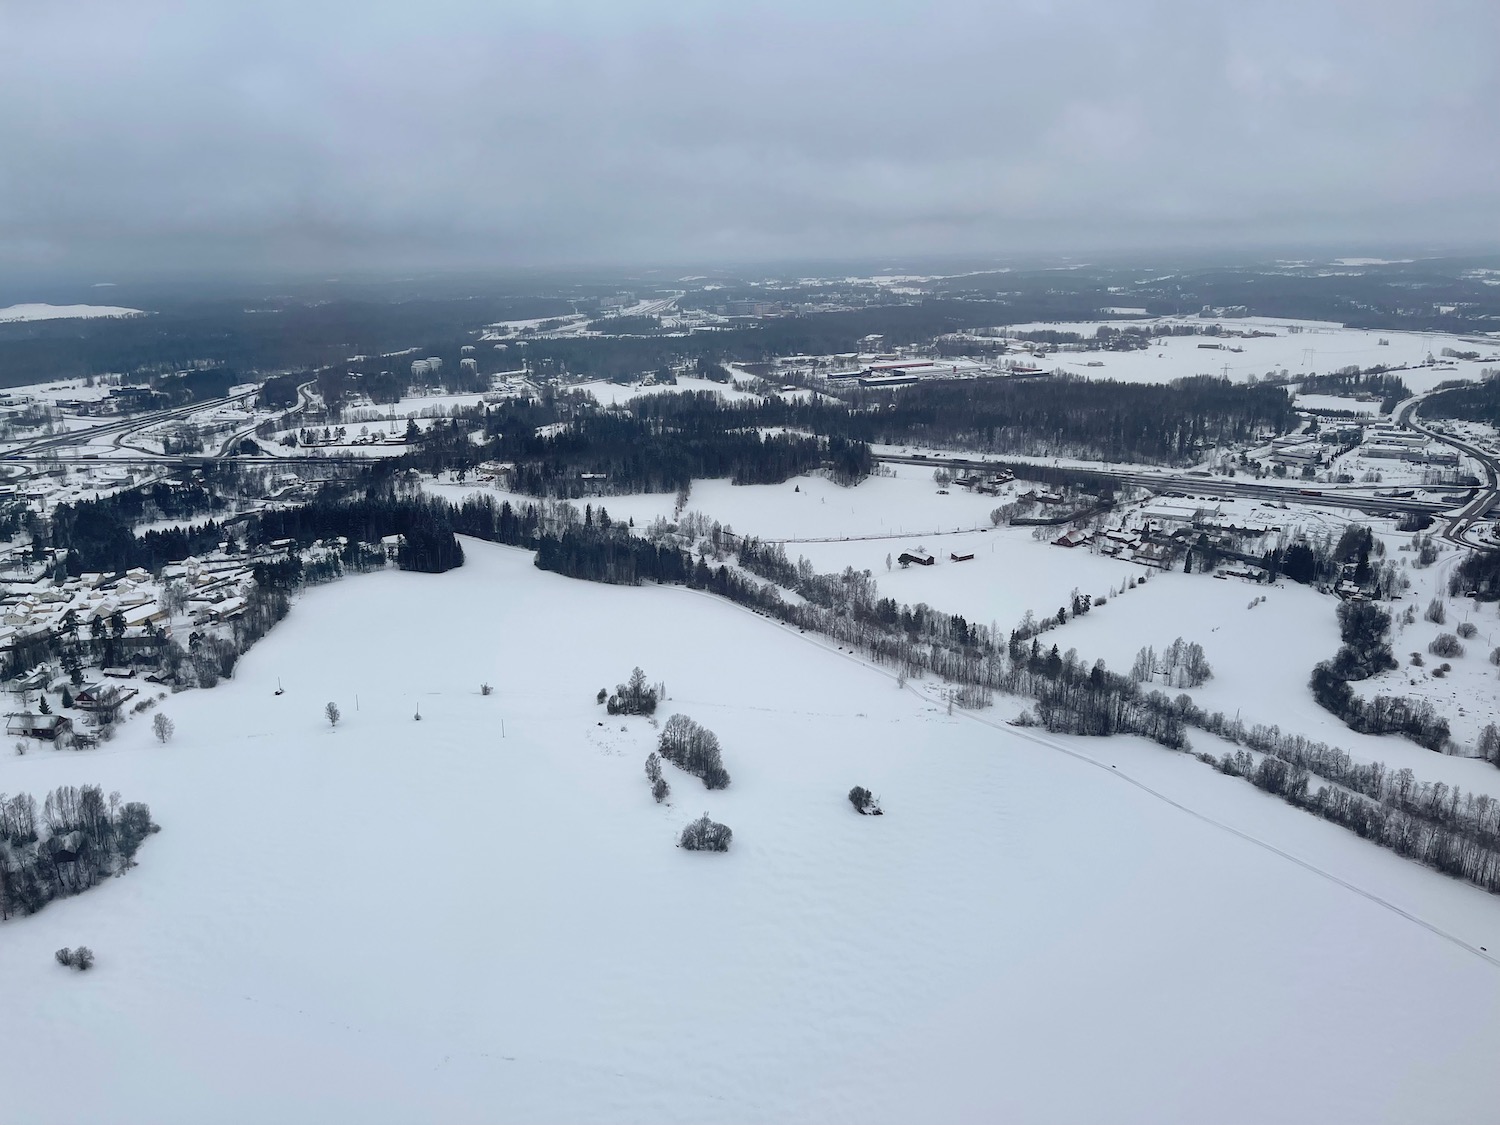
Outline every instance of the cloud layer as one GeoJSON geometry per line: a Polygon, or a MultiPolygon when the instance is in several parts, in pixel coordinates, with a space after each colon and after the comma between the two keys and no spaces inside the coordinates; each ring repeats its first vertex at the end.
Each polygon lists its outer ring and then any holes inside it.
{"type": "Polygon", "coordinates": [[[1019,253],[1155,246],[1494,241],[1500,233],[1500,6],[1486,0],[1452,3],[1113,3],[702,3],[283,3],[278,0],[0,0],[0,265],[68,270],[388,267],[735,261],[784,257],[1019,253]]]}

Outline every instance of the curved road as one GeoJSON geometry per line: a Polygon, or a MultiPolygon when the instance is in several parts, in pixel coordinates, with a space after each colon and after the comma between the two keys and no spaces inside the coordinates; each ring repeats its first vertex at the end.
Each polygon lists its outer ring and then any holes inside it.
{"type": "MultiPolygon", "coordinates": [[[[1346,508],[1385,516],[1392,512],[1421,512],[1435,515],[1447,511],[1449,506],[1427,500],[1378,496],[1321,485],[1316,488],[1302,488],[1294,484],[1269,484],[1249,479],[1210,478],[1181,473],[1159,473],[1098,469],[1069,465],[1066,470],[1077,475],[1144,487],[1155,491],[1178,490],[1197,495],[1279,501],[1284,503],[1346,508]]],[[[1004,459],[972,459],[936,454],[923,456],[876,454],[873,459],[882,463],[896,463],[927,467],[987,471],[1007,467],[1023,472],[1019,466],[1004,459]]]]}
{"type": "Polygon", "coordinates": [[[1476,489],[1473,498],[1456,511],[1446,514],[1447,525],[1440,536],[1457,544],[1484,551],[1495,551],[1497,546],[1470,538],[1475,525],[1481,522],[1500,497],[1500,458],[1465,441],[1425,426],[1417,418],[1419,409],[1427,395],[1417,395],[1399,404],[1393,412],[1393,420],[1404,427],[1420,432],[1434,441],[1451,447],[1482,465],[1487,479],[1485,483],[1476,489]]]}

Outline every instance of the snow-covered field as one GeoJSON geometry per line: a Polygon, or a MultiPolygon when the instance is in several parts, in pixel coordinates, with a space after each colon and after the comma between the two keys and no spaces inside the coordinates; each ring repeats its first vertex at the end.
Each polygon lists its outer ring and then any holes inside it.
{"type": "Polygon", "coordinates": [[[26,303],[0,308],[0,322],[10,322],[107,317],[123,317],[144,315],[143,310],[112,306],[84,305],[56,305],[44,303],[26,303]]]}
{"type": "Polygon", "coordinates": [[[310,591],[224,686],[166,700],[179,734],[161,748],[138,721],[100,752],[0,759],[0,790],[95,782],[149,803],[162,827],[129,875],[0,928],[8,1041],[0,1067],[9,1122],[432,1120],[1482,1121],[1500,1089],[1500,960],[1500,902],[1382,851],[1181,756],[1133,740],[1044,740],[943,710],[844,654],[710,597],[675,588],[609,588],[536,572],[527,553],[466,541],[467,566],[442,577],[387,572],[310,591]],[[638,664],[668,685],[669,703],[717,731],[734,784],[714,794],[674,769],[671,807],[653,805],[641,767],[652,736],[643,720],[608,720],[592,697],[638,664]],[[672,846],[679,827],[706,809],[736,831],[728,856],[686,854],[672,846]],[[96,949],[99,965],[82,977],[53,963],[51,950],[81,941],[96,949]],[[853,783],[882,795],[886,817],[858,818],[843,798],[853,783]],[[320,716],[330,698],[345,712],[336,732],[320,716]]]}
{"type": "MultiPolygon", "coordinates": [[[[889,541],[865,546],[862,555],[881,559],[900,539],[935,532],[947,533],[990,526],[989,512],[1013,496],[984,496],[957,489],[940,496],[929,469],[893,465],[894,476],[871,477],[856,488],[843,488],[820,476],[796,477],[781,484],[737,486],[724,479],[694,481],[685,510],[702,513],[742,534],[752,534],[765,539],[789,540],[786,551],[793,558],[808,551],[804,541],[868,536],[889,541]]],[[[633,519],[639,529],[659,517],[671,519],[675,506],[675,493],[660,493],[594,497],[574,502],[581,509],[585,502],[606,509],[613,521],[633,519]]],[[[519,505],[536,502],[536,498],[452,482],[426,482],[426,489],[458,503],[466,495],[486,493],[519,505]]]]}
{"type": "Polygon", "coordinates": [[[571,385],[568,390],[587,392],[594,396],[601,405],[609,406],[622,405],[633,398],[645,395],[708,392],[720,395],[728,401],[759,400],[762,396],[741,390],[733,385],[691,376],[679,376],[675,384],[620,384],[603,380],[594,380],[571,385]]]}
{"type": "Polygon", "coordinates": [[[1410,367],[1397,373],[1416,394],[1424,392],[1449,379],[1479,379],[1483,369],[1500,361],[1500,340],[1462,337],[1438,333],[1391,332],[1350,328],[1332,322],[1283,320],[1263,317],[1229,318],[1168,317],[1155,320],[1136,319],[1014,325],[1006,328],[1008,332],[1048,330],[1092,336],[1100,326],[1122,328],[1160,323],[1202,326],[1216,324],[1226,331],[1265,331],[1275,335],[1253,338],[1192,336],[1160,337],[1144,350],[1129,352],[1054,352],[1043,363],[1091,378],[1138,382],[1164,382],[1194,374],[1226,375],[1236,382],[1272,374],[1330,373],[1351,365],[1410,367]],[[1440,355],[1443,348],[1481,353],[1477,361],[1445,359],[1440,355]],[[1441,361],[1433,367],[1416,367],[1430,358],[1441,361]],[[1222,344],[1222,350],[1199,345],[1222,344]]]}
{"type": "MultiPolygon", "coordinates": [[[[1204,645],[1217,677],[1194,694],[1206,706],[1344,747],[1358,757],[1412,767],[1422,776],[1485,792],[1500,789],[1500,773],[1484,762],[1433,754],[1397,737],[1357,735],[1314,703],[1306,686],[1314,665],[1337,651],[1336,600],[1286,580],[1271,588],[1234,579],[1158,571],[1082,548],[1066,549],[1050,544],[1060,529],[1044,527],[1039,541],[1030,527],[991,527],[989,512],[1029,484],[1010,484],[998,498],[955,488],[942,496],[926,467],[900,466],[848,489],[820,477],[799,477],[778,485],[735,486],[724,480],[695,482],[684,510],[702,513],[742,534],[783,542],[789,558],[806,557],[820,573],[870,570],[881,594],[908,604],[923,603],[1008,633],[1029,610],[1039,619],[1071,604],[1072,593],[1109,597],[1140,575],[1149,575],[1148,587],[1126,591],[1105,607],[1046,638],[1125,673],[1141,646],[1163,647],[1179,636],[1204,645]],[[898,566],[900,553],[923,549],[935,557],[935,566],[898,566]],[[1262,594],[1267,600],[1249,611],[1248,602],[1262,594]]],[[[1361,686],[1362,692],[1425,696],[1450,720],[1455,744],[1471,748],[1486,722],[1500,723],[1500,680],[1486,656],[1500,643],[1500,620],[1491,608],[1455,600],[1448,625],[1400,625],[1399,614],[1410,604],[1420,613],[1431,596],[1446,589],[1448,569],[1459,557],[1449,550],[1438,567],[1408,570],[1414,586],[1394,608],[1393,646],[1404,667],[1361,686]],[[1480,628],[1446,679],[1430,675],[1441,660],[1428,657],[1426,671],[1408,665],[1409,654],[1466,619],[1480,628]]],[[[1301,507],[1278,509],[1243,500],[1216,502],[1236,521],[1336,537],[1352,522],[1369,523],[1386,542],[1393,560],[1410,562],[1410,535],[1394,532],[1390,521],[1301,507]]],[[[673,518],[673,494],[595,497],[589,502],[641,531],[657,518],[673,518]]],[[[481,491],[523,506],[534,498],[449,482],[426,484],[428,490],[456,502],[481,491]]],[[[1388,487],[1400,462],[1384,461],[1388,487]]]]}
{"type": "Polygon", "coordinates": [[[1299,394],[1295,395],[1294,404],[1297,408],[1311,410],[1343,411],[1361,415],[1375,415],[1379,413],[1381,404],[1378,400],[1370,401],[1334,395],[1318,394],[1299,394]]]}

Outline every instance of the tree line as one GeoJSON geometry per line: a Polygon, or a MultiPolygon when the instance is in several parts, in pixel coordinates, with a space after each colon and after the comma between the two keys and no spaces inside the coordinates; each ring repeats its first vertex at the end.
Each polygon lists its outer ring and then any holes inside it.
{"type": "Polygon", "coordinates": [[[100,787],[63,785],[46,794],[39,813],[34,797],[24,792],[8,798],[0,793],[0,921],[14,914],[33,914],[53,899],[77,894],[133,866],[136,852],[147,837],[160,829],[151,819],[149,806],[138,802],[122,803],[119,793],[104,794],[100,787]]]}
{"type": "Polygon", "coordinates": [[[1364,700],[1348,685],[1397,666],[1389,644],[1390,615],[1370,602],[1340,602],[1337,612],[1343,644],[1333,658],[1316,664],[1308,684],[1316,702],[1358,732],[1375,734],[1398,733],[1431,750],[1440,750],[1450,737],[1449,724],[1426,699],[1378,695],[1364,700]]]}

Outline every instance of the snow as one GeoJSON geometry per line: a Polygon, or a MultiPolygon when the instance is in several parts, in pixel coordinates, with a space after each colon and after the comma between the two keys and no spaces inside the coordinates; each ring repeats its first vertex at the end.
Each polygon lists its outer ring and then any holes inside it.
{"type": "Polygon", "coordinates": [[[648,395],[696,392],[708,392],[720,395],[728,401],[760,400],[763,396],[744,391],[733,385],[691,376],[679,376],[676,384],[624,385],[603,380],[594,380],[572,385],[568,389],[574,391],[584,391],[594,396],[601,405],[610,406],[624,405],[632,398],[648,395]]]}
{"type": "Polygon", "coordinates": [[[673,588],[610,588],[539,573],[527,553],[466,541],[467,566],[444,576],[379,573],[312,590],[219,688],[165,700],[179,734],[162,748],[139,721],[95,754],[36,753],[0,760],[0,788],[10,791],[92,781],[150,803],[162,828],[127,876],[0,928],[0,971],[12,1035],[0,1061],[8,1121],[632,1120],[1471,1121],[1487,1118],[1500,1086],[1489,1063],[1500,1043],[1500,966],[1476,947],[1500,948],[1500,913],[1493,898],[1420,868],[1189,760],[1134,740],[1049,740],[1004,728],[1007,703],[975,720],[943,710],[830,647],[708,596],[673,588]],[[592,698],[638,663],[668,686],[670,702],[719,733],[734,785],[714,794],[671,767],[672,807],[652,804],[641,767],[652,735],[643,720],[607,720],[592,698]],[[705,810],[736,831],[728,856],[688,855],[672,846],[678,829],[705,810]],[[82,942],[95,948],[99,966],[82,977],[52,963],[52,949],[82,942]],[[886,817],[858,818],[843,798],[854,783],[883,797],[886,817]],[[328,698],[346,715],[335,732],[320,717],[328,698]],[[1248,1058],[1276,1081],[1243,1082],[1248,1058]]]}
{"type": "Polygon", "coordinates": [[[105,317],[111,318],[144,315],[142,310],[113,306],[81,305],[55,305],[44,303],[26,303],[0,308],[0,322],[12,322],[105,317]]]}
{"type": "Polygon", "coordinates": [[[1298,409],[1340,411],[1373,416],[1379,413],[1381,404],[1379,400],[1364,400],[1341,396],[1321,394],[1299,394],[1295,396],[1294,404],[1298,409]]]}
{"type": "Polygon", "coordinates": [[[1147,349],[1129,352],[1085,352],[1053,351],[1040,363],[1049,370],[1059,367],[1070,373],[1094,379],[1113,379],[1126,382],[1159,383],[1194,375],[1226,375],[1236,383],[1273,374],[1331,373],[1348,366],[1407,368],[1396,372],[1414,393],[1424,393],[1447,379],[1479,379],[1486,366],[1494,366],[1500,356],[1500,341],[1440,333],[1396,332],[1350,328],[1331,322],[1254,317],[1217,318],[1166,317],[1147,320],[1133,319],[1054,323],[1042,322],[1005,326],[1006,333],[1047,330],[1093,336],[1100,326],[1147,328],[1154,324],[1186,325],[1204,328],[1215,324],[1224,332],[1264,331],[1275,335],[1250,338],[1199,335],[1156,338],[1147,349]],[[1443,348],[1480,352],[1479,361],[1444,359],[1440,354],[1443,348]],[[1200,348],[1199,344],[1222,343],[1224,350],[1200,348]],[[1442,362],[1430,367],[1417,367],[1430,357],[1442,362]]]}

